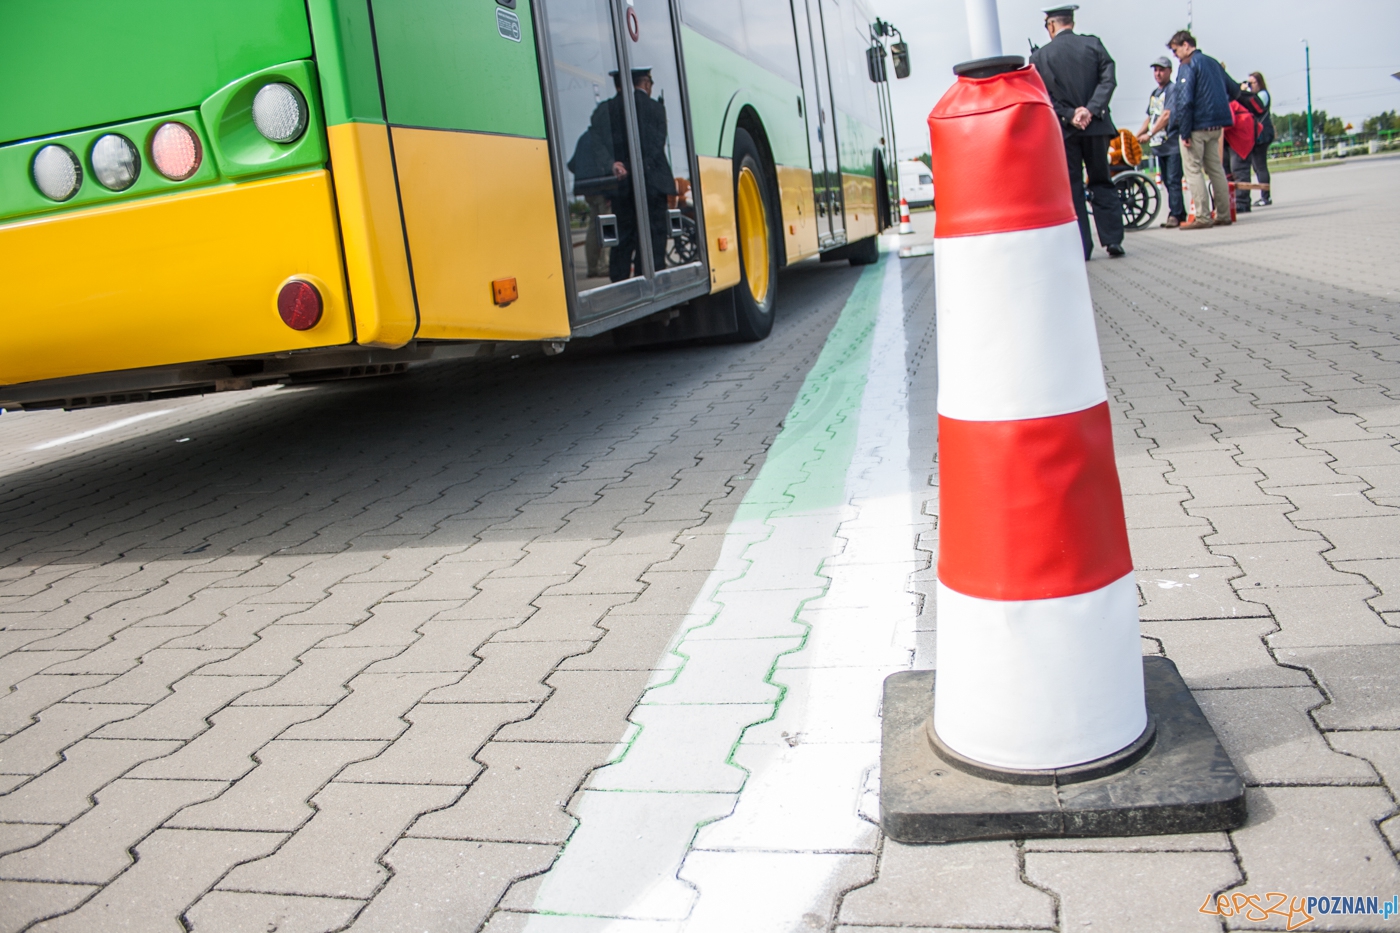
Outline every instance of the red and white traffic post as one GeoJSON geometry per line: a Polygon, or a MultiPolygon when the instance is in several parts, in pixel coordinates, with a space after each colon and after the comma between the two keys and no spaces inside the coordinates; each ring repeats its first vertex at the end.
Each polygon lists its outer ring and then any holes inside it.
{"type": "Polygon", "coordinates": [[[1243,785],[1170,660],[1141,657],[1138,605],[1094,315],[1059,121],[1036,69],[1001,53],[995,0],[966,0],[975,59],[955,68],[958,79],[929,115],[933,174],[939,197],[934,228],[938,359],[939,554],[937,596],[937,670],[895,673],[886,681],[881,790],[882,819],[890,836],[910,843],[1033,835],[1130,835],[1232,828],[1244,820],[1243,785]]]}

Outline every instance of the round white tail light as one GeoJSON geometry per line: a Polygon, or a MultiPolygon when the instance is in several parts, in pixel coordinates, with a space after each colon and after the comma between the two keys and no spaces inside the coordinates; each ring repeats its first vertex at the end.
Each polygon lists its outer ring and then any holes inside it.
{"type": "Polygon", "coordinates": [[[188,126],[177,122],[167,122],[158,127],[151,140],[151,159],[158,172],[169,180],[179,181],[189,178],[198,170],[202,159],[202,150],[198,137],[188,126]]]}
{"type": "Polygon", "coordinates": [[[254,123],[258,131],[269,140],[280,143],[289,143],[301,136],[307,126],[307,106],[304,98],[298,89],[288,83],[276,82],[263,86],[257,93],[251,106],[254,123]]]}
{"type": "Polygon", "coordinates": [[[135,183],[140,171],[140,159],[136,147],[125,137],[115,134],[105,134],[97,140],[91,151],[91,165],[97,180],[105,187],[114,191],[125,191],[135,183]]]}
{"type": "Polygon", "coordinates": [[[61,145],[52,144],[42,147],[37,153],[32,164],[32,177],[37,188],[47,197],[55,201],[66,201],[76,193],[82,182],[82,170],[79,160],[71,150],[61,145]]]}

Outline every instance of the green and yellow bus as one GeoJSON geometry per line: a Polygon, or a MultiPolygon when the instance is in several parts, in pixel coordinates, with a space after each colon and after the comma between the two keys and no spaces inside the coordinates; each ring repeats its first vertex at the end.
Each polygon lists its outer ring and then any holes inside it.
{"type": "Polygon", "coordinates": [[[272,383],[382,374],[431,358],[487,354],[529,340],[557,354],[569,339],[612,331],[633,342],[721,335],[760,340],[771,328],[780,267],[811,257],[873,262],[878,232],[891,223],[892,149],[881,25],[859,0],[90,0],[0,4],[0,408],[72,408],[272,383]]]}

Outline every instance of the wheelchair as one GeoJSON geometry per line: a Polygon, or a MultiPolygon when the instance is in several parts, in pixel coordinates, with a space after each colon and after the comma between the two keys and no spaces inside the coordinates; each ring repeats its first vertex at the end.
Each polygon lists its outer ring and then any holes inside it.
{"type": "MultiPolygon", "coordinates": [[[[1162,192],[1154,178],[1138,168],[1145,163],[1144,154],[1136,138],[1129,129],[1120,129],[1118,136],[1110,146],[1110,176],[1119,194],[1125,229],[1140,230],[1150,227],[1160,212],[1162,204],[1162,192]]],[[[1091,194],[1085,186],[1086,200],[1091,200],[1091,194]]]]}

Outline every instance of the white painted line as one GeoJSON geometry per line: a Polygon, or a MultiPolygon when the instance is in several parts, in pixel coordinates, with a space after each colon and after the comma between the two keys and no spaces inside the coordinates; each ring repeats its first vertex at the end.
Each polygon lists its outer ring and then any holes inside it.
{"type": "Polygon", "coordinates": [[[99,427],[50,440],[28,448],[32,451],[40,451],[93,437],[153,418],[167,414],[172,413],[174,409],[169,409],[145,413],[108,423],[99,427]]]}
{"type": "Polygon", "coordinates": [[[836,895],[873,871],[877,828],[867,816],[872,772],[878,767],[879,703],[883,676],[912,664],[916,602],[904,588],[915,561],[915,508],[909,470],[906,347],[900,263],[888,255],[879,282],[869,283],[845,328],[838,325],[771,450],[764,468],[728,530],[714,569],[655,673],[612,764],[596,772],[574,806],[580,824],[537,892],[528,931],[651,929],[695,933],[799,928],[810,913],[826,918],[836,895]],[[841,362],[861,333],[869,333],[868,360],[841,362]],[[826,449],[840,450],[847,461],[822,462],[826,449]]]}

